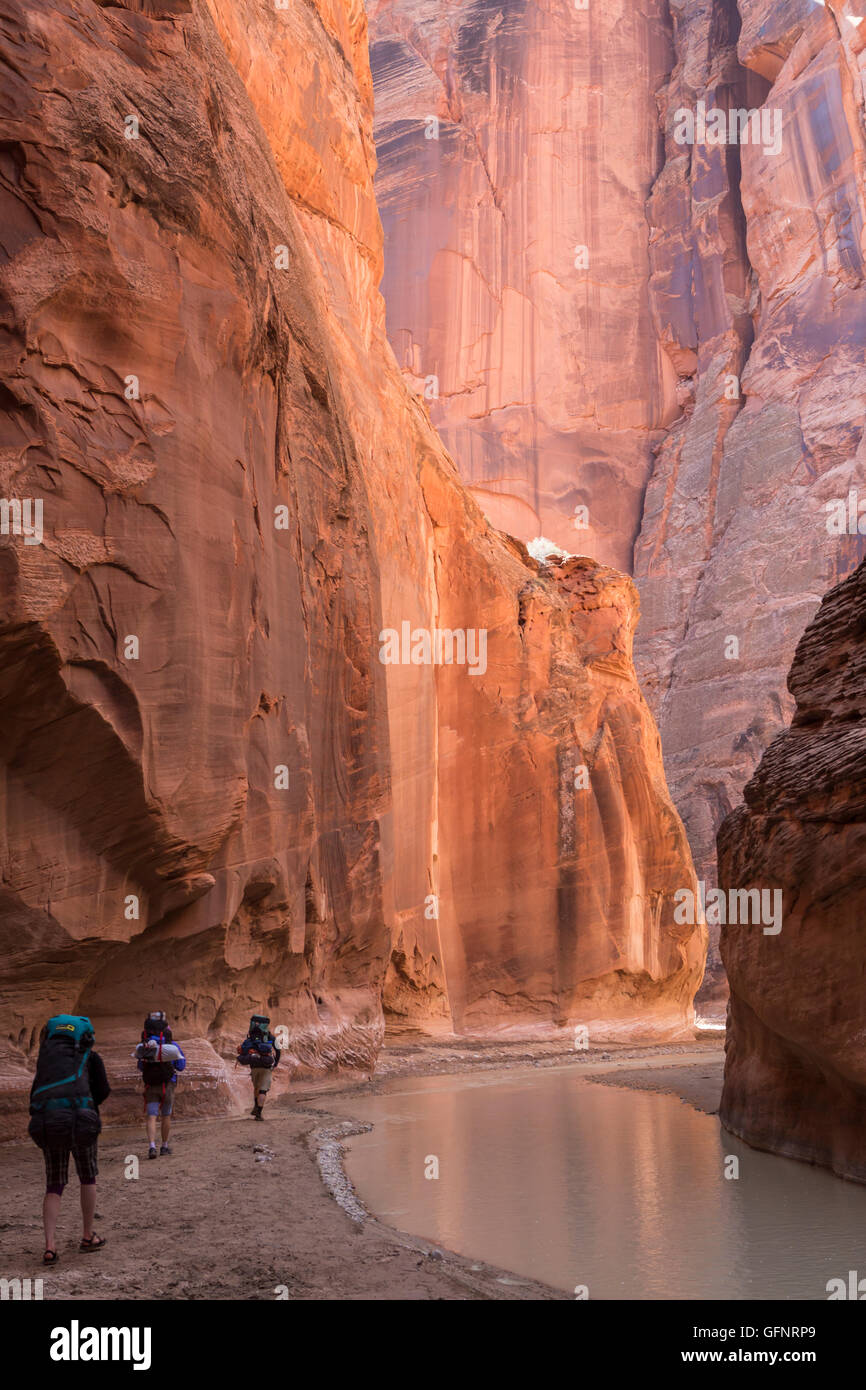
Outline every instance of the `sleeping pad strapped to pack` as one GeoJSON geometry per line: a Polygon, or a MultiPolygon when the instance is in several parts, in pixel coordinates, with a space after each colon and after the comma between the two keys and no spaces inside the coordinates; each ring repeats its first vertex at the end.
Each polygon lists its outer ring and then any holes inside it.
{"type": "MultiPolygon", "coordinates": [[[[161,1085],[170,1081],[175,1073],[175,1064],[183,1055],[179,1047],[166,1039],[164,1035],[157,1037],[149,1037],[136,1047],[134,1055],[142,1064],[142,1075],[145,1085],[161,1085]]],[[[171,1038],[170,1030],[166,1030],[171,1038]]]]}

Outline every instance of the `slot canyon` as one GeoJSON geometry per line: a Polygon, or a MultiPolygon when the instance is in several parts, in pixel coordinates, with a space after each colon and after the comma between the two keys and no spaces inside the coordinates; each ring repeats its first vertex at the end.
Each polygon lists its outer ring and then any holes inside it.
{"type": "Polygon", "coordinates": [[[593,1043],[684,1044],[696,1038],[695,1003],[721,1020],[731,982],[723,1122],[746,1141],[866,1181],[866,1051],[862,1032],[866,479],[865,23],[854,0],[619,0],[582,9],[560,0],[179,0],[8,0],[1,14],[0,465],[5,499],[40,500],[42,534],[0,534],[0,1001],[0,1138],[22,1138],[41,1026],[53,1012],[89,1015],[112,1078],[116,1117],[138,1118],[140,1086],[131,1052],[148,1009],[165,1008],[189,1060],[188,1115],[239,1114],[235,1048],[251,1014],[265,1013],[289,1035],[278,1083],[372,1072],[389,1038],[548,1039],[586,1029],[593,1043]],[[677,899],[717,879],[725,888],[780,887],[786,918],[778,939],[744,926],[679,920],[677,899]],[[783,141],[682,145],[676,113],[697,107],[778,110],[783,141]],[[384,660],[383,634],[405,632],[420,657],[384,660]],[[430,659],[444,632],[457,659],[430,659]]]}

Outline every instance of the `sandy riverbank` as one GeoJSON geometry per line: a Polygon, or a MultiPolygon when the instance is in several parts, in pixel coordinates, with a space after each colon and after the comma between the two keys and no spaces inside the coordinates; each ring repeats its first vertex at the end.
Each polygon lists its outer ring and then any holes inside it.
{"type": "Polygon", "coordinates": [[[593,1074],[588,1078],[599,1084],[675,1095],[696,1109],[708,1114],[718,1114],[724,1071],[724,1050],[720,1047],[695,1061],[684,1058],[647,1059],[634,1064],[622,1063],[610,1071],[593,1074]]]}
{"type": "Polygon", "coordinates": [[[45,1298],[276,1299],[282,1286],[290,1299],[463,1300],[561,1298],[562,1294],[400,1234],[372,1219],[352,1219],[352,1196],[339,1163],[339,1137],[352,1125],[327,1113],[327,1096],[373,1093],[400,1076],[541,1068],[576,1063],[587,1077],[602,1083],[669,1091],[705,1110],[717,1107],[722,1044],[715,1037],[689,1044],[643,1048],[615,1046],[578,1055],[554,1044],[397,1041],[384,1051],[373,1079],[354,1085],[345,1078],[303,1087],[275,1102],[264,1124],[237,1117],[184,1120],[181,1090],[171,1156],[148,1162],[141,1128],[107,1126],[100,1141],[99,1228],[109,1242],[104,1250],[89,1256],[78,1252],[77,1183],[66,1191],[58,1236],[58,1265],[43,1271],[40,1211],[43,1182],[41,1156],[30,1142],[0,1147],[0,1182],[16,1199],[2,1224],[5,1277],[43,1277],[45,1298]],[[333,1191],[341,1189],[342,1208],[321,1179],[320,1161],[333,1191]],[[131,1155],[139,1159],[138,1177],[129,1177],[131,1155]]]}

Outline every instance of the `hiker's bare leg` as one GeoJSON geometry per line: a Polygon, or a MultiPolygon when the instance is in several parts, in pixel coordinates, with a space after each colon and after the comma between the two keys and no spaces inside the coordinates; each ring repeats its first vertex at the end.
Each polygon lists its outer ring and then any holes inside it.
{"type": "Polygon", "coordinates": [[[43,1201],[43,1219],[46,1250],[56,1250],[56,1228],[61,1202],[61,1194],[46,1192],[43,1201]]]}
{"type": "Polygon", "coordinates": [[[148,1114],[146,1117],[146,1130],[149,1144],[152,1148],[156,1146],[157,1132],[157,1116],[148,1114]]]}
{"type": "Polygon", "coordinates": [[[161,1118],[161,1134],[162,1142],[165,1143],[168,1141],[171,1124],[171,1115],[163,1115],[161,1118]]]}
{"type": "Polygon", "coordinates": [[[83,1227],[83,1239],[90,1239],[93,1235],[93,1223],[96,1207],[96,1183],[82,1184],[80,1188],[80,1198],[83,1227]]]}

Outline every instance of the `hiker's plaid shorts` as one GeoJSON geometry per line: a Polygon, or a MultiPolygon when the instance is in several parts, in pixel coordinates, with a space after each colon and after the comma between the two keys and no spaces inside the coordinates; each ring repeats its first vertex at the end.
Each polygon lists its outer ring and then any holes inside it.
{"type": "Polygon", "coordinates": [[[98,1171],[97,1155],[98,1141],[94,1141],[88,1145],[71,1149],[43,1149],[46,1172],[46,1187],[65,1186],[68,1180],[68,1168],[70,1152],[73,1156],[77,1175],[81,1183],[92,1183],[96,1179],[98,1171]]]}

